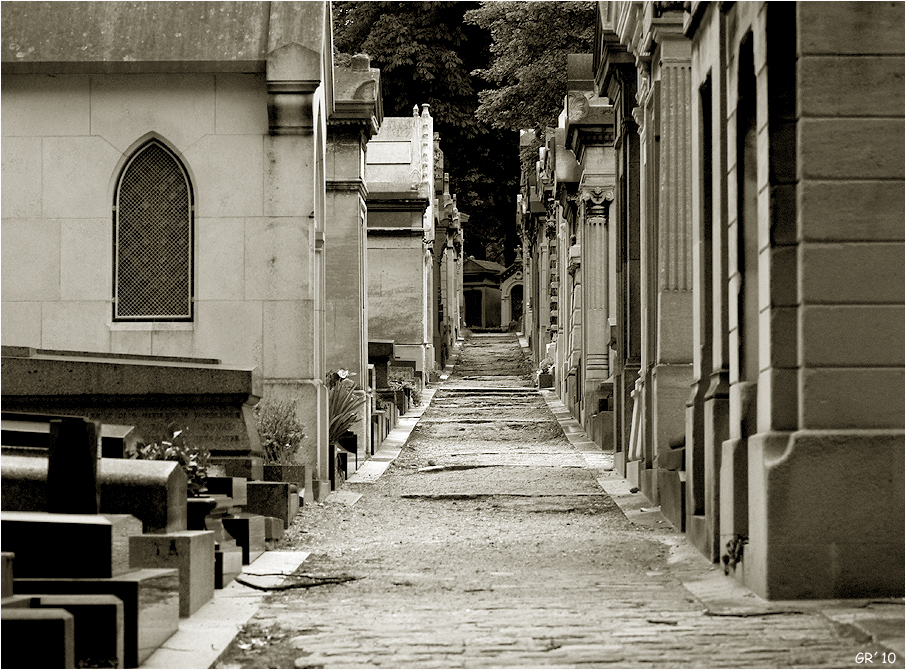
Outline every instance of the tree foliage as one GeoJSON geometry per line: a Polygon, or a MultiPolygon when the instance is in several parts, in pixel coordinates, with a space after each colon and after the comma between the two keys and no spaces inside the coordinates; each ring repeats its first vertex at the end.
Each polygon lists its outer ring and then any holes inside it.
{"type": "Polygon", "coordinates": [[[506,128],[487,123],[476,116],[479,78],[473,73],[489,66],[490,36],[480,25],[464,22],[464,13],[480,8],[477,2],[334,2],[334,48],[343,53],[367,53],[381,73],[385,116],[410,116],[414,105],[429,104],[445,161],[444,170],[450,174],[451,192],[457,194],[458,208],[471,216],[465,231],[466,254],[506,263],[512,261],[515,245],[513,197],[517,186],[518,162],[518,135],[506,128]]]}
{"type": "Polygon", "coordinates": [[[465,20],[490,32],[492,40],[490,65],[474,72],[492,86],[479,92],[480,103],[476,110],[477,118],[495,128],[505,128],[513,130],[532,129],[542,138],[545,126],[556,126],[557,117],[562,109],[567,83],[566,71],[567,55],[573,53],[589,53],[593,47],[595,16],[595,2],[561,1],[505,1],[483,2],[480,7],[466,12],[465,20]]]}

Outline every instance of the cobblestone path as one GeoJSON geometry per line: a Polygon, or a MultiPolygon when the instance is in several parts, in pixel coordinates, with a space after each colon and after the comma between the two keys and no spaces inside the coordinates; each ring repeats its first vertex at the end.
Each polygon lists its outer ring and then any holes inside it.
{"type": "MultiPolygon", "coordinates": [[[[608,466],[605,458],[589,458],[570,444],[532,380],[515,336],[474,336],[464,344],[454,373],[440,386],[398,458],[376,483],[345,484],[343,491],[362,495],[353,505],[333,502],[305,507],[288,535],[293,548],[311,552],[298,572],[319,576],[355,578],[340,584],[273,593],[214,667],[229,668],[484,668],[587,667],[592,668],[865,667],[856,661],[859,652],[885,653],[884,649],[813,610],[769,606],[735,586],[666,526],[632,524],[597,482],[608,466]]],[[[902,660],[882,665],[877,655],[873,667],[903,667],[902,660]]]]}

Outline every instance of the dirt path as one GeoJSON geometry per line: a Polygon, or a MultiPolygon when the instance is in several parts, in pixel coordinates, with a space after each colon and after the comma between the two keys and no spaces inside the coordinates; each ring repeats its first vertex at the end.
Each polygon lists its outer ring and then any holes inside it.
{"type": "Polygon", "coordinates": [[[596,481],[601,476],[566,439],[541,395],[534,389],[518,341],[513,336],[473,336],[465,345],[453,374],[438,390],[398,458],[375,484],[345,484],[344,491],[363,494],[353,506],[332,502],[303,508],[289,534],[293,549],[313,552],[299,572],[326,577],[355,577],[344,583],[272,594],[216,665],[221,668],[300,667],[322,668],[637,667],[855,667],[856,653],[874,648],[814,613],[790,613],[759,616],[716,616],[682,584],[690,576],[715,577],[710,565],[701,557],[677,551],[672,529],[633,526],[596,481]]]}

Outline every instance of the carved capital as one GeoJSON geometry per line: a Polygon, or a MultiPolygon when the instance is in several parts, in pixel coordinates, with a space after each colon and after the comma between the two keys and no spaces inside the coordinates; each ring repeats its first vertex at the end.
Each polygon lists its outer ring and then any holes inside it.
{"type": "Polygon", "coordinates": [[[587,225],[607,225],[609,222],[609,212],[610,204],[614,199],[614,194],[612,190],[600,186],[596,186],[592,188],[583,191],[580,197],[585,206],[585,217],[587,225]]]}
{"type": "Polygon", "coordinates": [[[274,135],[309,135],[314,132],[313,110],[314,92],[317,88],[318,82],[298,81],[268,82],[268,106],[269,134],[274,135]]]}

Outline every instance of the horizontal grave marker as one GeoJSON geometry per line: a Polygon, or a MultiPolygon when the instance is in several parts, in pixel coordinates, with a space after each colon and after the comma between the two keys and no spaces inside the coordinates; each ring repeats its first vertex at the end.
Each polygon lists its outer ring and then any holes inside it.
{"type": "Polygon", "coordinates": [[[2,347],[2,399],[5,412],[75,415],[109,425],[132,426],[145,442],[169,438],[172,426],[185,431],[192,446],[210,449],[213,462],[226,463],[227,475],[236,470],[259,479],[263,453],[255,425],[253,410],[263,392],[262,378],[259,369],[227,366],[210,359],[173,358],[40,350],[20,347],[2,347]]]}

